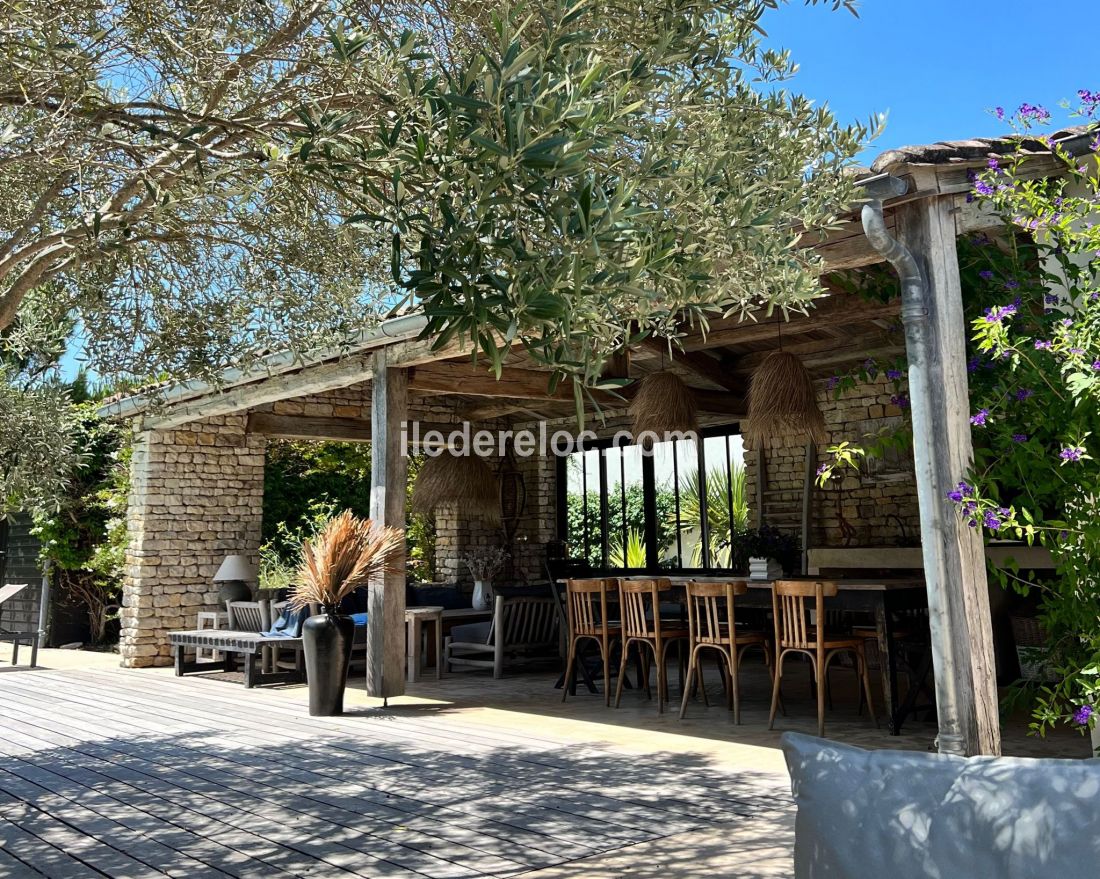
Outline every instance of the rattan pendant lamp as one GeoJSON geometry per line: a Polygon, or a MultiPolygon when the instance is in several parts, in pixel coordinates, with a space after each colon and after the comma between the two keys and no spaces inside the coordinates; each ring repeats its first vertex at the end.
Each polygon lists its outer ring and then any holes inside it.
{"type": "Polygon", "coordinates": [[[743,437],[752,448],[783,445],[792,439],[800,438],[817,443],[823,442],[826,437],[824,418],[817,404],[813,381],[807,369],[797,356],[782,349],[781,317],[776,325],[779,348],[768,355],[753,374],[749,387],[748,416],[743,428],[743,437]]]}
{"type": "Polygon", "coordinates": [[[632,431],[636,440],[645,433],[647,440],[654,435],[661,437],[678,432],[694,432],[698,430],[698,420],[696,399],[692,391],[678,375],[665,369],[664,356],[662,352],[660,370],[644,375],[638,383],[636,392],[628,408],[632,421],[632,431]]]}
{"type": "Polygon", "coordinates": [[[411,501],[412,511],[430,517],[440,506],[459,506],[464,514],[481,516],[493,522],[500,521],[500,492],[498,480],[492,469],[485,460],[467,449],[465,454],[455,454],[447,449],[436,456],[427,455],[414,481],[411,501]]]}

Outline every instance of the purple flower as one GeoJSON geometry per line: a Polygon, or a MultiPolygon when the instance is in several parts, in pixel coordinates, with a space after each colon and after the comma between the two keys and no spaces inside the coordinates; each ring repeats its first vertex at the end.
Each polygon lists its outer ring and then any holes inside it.
{"type": "Polygon", "coordinates": [[[1003,107],[999,106],[995,108],[995,114],[998,119],[1003,121],[1005,117],[1005,111],[1003,107]]]}
{"type": "Polygon", "coordinates": [[[991,196],[995,191],[992,185],[985,181],[980,179],[975,181],[974,190],[977,194],[984,196],[991,196]]]}
{"type": "Polygon", "coordinates": [[[1064,463],[1069,462],[1079,462],[1082,458],[1085,450],[1081,447],[1075,446],[1069,446],[1062,449],[1060,453],[1060,457],[1064,463]]]}
{"type": "Polygon", "coordinates": [[[829,468],[830,466],[829,462],[825,462],[820,465],[817,469],[816,474],[819,477],[823,475],[829,468]]]}
{"type": "Polygon", "coordinates": [[[1093,361],[1092,365],[1091,365],[1093,370],[1100,371],[1100,359],[1098,359],[1093,361]]]}
{"type": "Polygon", "coordinates": [[[1022,443],[1027,442],[1028,438],[1027,434],[1018,433],[1012,435],[1012,440],[1017,443],[1022,443]]]}
{"type": "Polygon", "coordinates": [[[827,382],[827,387],[830,391],[834,389],[839,385],[840,381],[840,377],[834,375],[829,378],[827,382]]]}
{"type": "Polygon", "coordinates": [[[978,356],[974,356],[969,359],[967,363],[967,368],[968,372],[973,373],[979,369],[980,365],[980,360],[978,356]]]}
{"type": "MultiPolygon", "coordinates": [[[[1018,281],[1013,278],[1005,283],[1005,289],[1010,290],[1017,289],[1020,285],[1018,281]]],[[[1015,304],[1019,307],[1019,301],[1015,304]]]]}
{"type": "Polygon", "coordinates": [[[1001,323],[1004,319],[1013,315],[1017,312],[1018,306],[1014,303],[1008,305],[991,307],[985,311],[984,319],[988,323],[1001,323]]]}
{"type": "Polygon", "coordinates": [[[1034,395],[1034,390],[1026,388],[1021,388],[1016,391],[1014,395],[1017,401],[1023,401],[1034,395]]]}
{"type": "Polygon", "coordinates": [[[1002,523],[1001,519],[993,511],[989,510],[985,512],[983,519],[983,524],[988,528],[992,530],[997,530],[1001,527],[1002,523]]]}
{"type": "Polygon", "coordinates": [[[963,481],[958,483],[955,489],[947,493],[948,499],[956,503],[961,503],[964,499],[972,496],[974,490],[972,486],[963,481]]]}
{"type": "Polygon", "coordinates": [[[1021,119],[1025,121],[1045,122],[1049,120],[1051,115],[1049,111],[1041,105],[1032,105],[1029,103],[1025,102],[1020,105],[1017,112],[1021,119]]]}
{"type": "Polygon", "coordinates": [[[1080,726],[1087,726],[1094,713],[1093,707],[1088,705],[1081,705],[1075,712],[1073,716],[1073,722],[1080,726]]]}
{"type": "Polygon", "coordinates": [[[1053,342],[1046,340],[1042,340],[1036,339],[1034,342],[1034,346],[1035,350],[1051,350],[1053,346],[1053,342]]]}
{"type": "Polygon", "coordinates": [[[985,426],[989,415],[988,409],[981,409],[975,414],[970,417],[970,423],[974,426],[985,426]]]}
{"type": "Polygon", "coordinates": [[[994,272],[988,269],[984,269],[979,272],[979,277],[984,280],[991,280],[994,276],[994,272]]]}
{"type": "Polygon", "coordinates": [[[872,358],[868,358],[863,365],[865,370],[871,371],[877,369],[876,361],[872,358]]]}
{"type": "Polygon", "coordinates": [[[997,158],[991,157],[988,161],[988,168],[997,172],[1000,168],[997,158]]]}
{"type": "Polygon", "coordinates": [[[902,371],[895,369],[889,369],[886,373],[887,379],[892,380],[899,380],[902,376],[902,371]]]}
{"type": "Polygon", "coordinates": [[[904,395],[893,395],[891,398],[891,403],[901,408],[908,408],[910,404],[910,401],[908,397],[904,395]]]}
{"type": "Polygon", "coordinates": [[[1044,300],[1047,305],[1055,305],[1059,304],[1060,300],[1060,296],[1056,294],[1045,294],[1044,300]]]}

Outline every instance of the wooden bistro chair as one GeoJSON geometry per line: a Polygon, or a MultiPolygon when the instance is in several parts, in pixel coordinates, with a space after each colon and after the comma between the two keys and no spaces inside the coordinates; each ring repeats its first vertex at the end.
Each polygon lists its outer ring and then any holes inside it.
{"type": "Polygon", "coordinates": [[[722,658],[722,667],[727,686],[728,703],[733,711],[735,724],[740,724],[739,666],[744,652],[753,647],[760,647],[764,653],[766,663],[771,671],[770,639],[764,633],[737,629],[735,617],[735,597],[746,593],[749,587],[743,581],[707,582],[690,581],[685,586],[688,616],[690,657],[679,717],[684,718],[693,683],[696,678],[699,689],[706,700],[700,655],[705,651],[717,652],[722,658]]]}
{"type": "Polygon", "coordinates": [[[568,655],[563,687],[563,703],[572,687],[574,670],[578,661],[578,643],[587,640],[595,641],[599,648],[603,667],[605,704],[610,706],[610,662],[613,644],[621,639],[622,629],[620,623],[609,621],[608,608],[608,597],[616,588],[616,579],[595,578],[591,579],[567,579],[566,584],[566,605],[568,629],[568,655]]]}
{"type": "Polygon", "coordinates": [[[826,697],[825,683],[829,665],[837,655],[847,652],[854,655],[871,717],[876,722],[870,688],[864,641],[861,637],[832,637],[826,631],[825,599],[838,595],[838,584],[827,581],[778,581],[773,584],[773,609],[775,624],[776,659],[772,701],[769,719],[769,729],[773,728],[779,702],[783,660],[789,653],[801,653],[809,657],[815,682],[818,714],[818,735],[824,738],[826,697]],[[809,624],[807,603],[812,598],[817,626],[809,624]]]}
{"type": "MultiPolygon", "coordinates": [[[[614,706],[619,708],[630,646],[636,644],[641,652],[652,651],[657,665],[658,713],[664,713],[664,703],[668,700],[668,688],[666,664],[668,648],[673,643],[683,644],[689,638],[688,630],[678,625],[662,625],[660,609],[661,604],[660,593],[671,589],[671,582],[666,578],[619,580],[620,607],[623,639],[621,662],[614,706]]],[[[648,695],[648,661],[642,661],[643,679],[648,695]]]]}

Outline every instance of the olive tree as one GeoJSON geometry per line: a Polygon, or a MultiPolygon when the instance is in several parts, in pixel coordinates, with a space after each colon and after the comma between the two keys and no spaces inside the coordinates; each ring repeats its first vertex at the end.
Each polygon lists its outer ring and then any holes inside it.
{"type": "Polygon", "coordinates": [[[440,344],[460,336],[499,370],[502,348],[519,342],[559,380],[573,378],[579,403],[611,351],[647,333],[676,337],[683,323],[759,307],[804,308],[819,290],[814,252],[798,246],[803,235],[826,227],[854,193],[845,169],[868,130],[839,125],[826,108],[783,88],[795,65],[759,42],[767,11],[782,0],[537,0],[498,4],[461,0],[274,0],[244,4],[222,0],[94,0],[81,4],[10,0],[0,21],[0,329],[9,341],[48,325],[77,330],[91,366],[107,379],[207,376],[276,347],[299,352],[340,341],[404,302],[423,309],[440,344]]]}

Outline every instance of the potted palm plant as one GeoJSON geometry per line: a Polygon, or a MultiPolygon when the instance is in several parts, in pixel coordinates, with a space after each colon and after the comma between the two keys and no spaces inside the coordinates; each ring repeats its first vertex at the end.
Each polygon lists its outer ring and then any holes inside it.
{"type": "Polygon", "coordinates": [[[348,510],[331,520],[318,534],[303,543],[301,565],[297,581],[290,593],[291,606],[297,610],[318,604],[322,612],[308,618],[303,625],[302,634],[309,691],[309,713],[313,716],[341,715],[354,635],[354,620],[340,612],[341,601],[379,574],[394,571],[393,562],[404,544],[404,532],[396,528],[380,526],[371,521],[357,518],[348,510]]]}

